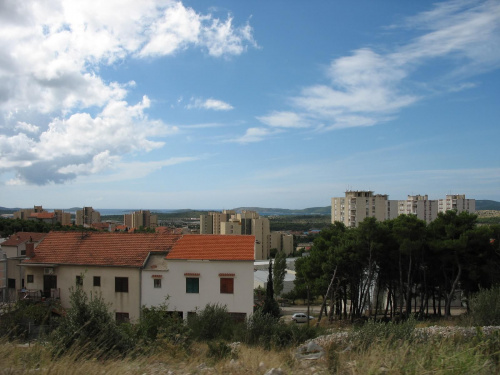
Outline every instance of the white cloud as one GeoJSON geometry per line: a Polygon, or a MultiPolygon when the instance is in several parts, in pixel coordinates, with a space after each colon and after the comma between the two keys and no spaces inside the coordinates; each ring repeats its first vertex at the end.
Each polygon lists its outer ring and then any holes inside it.
{"type": "MultiPolygon", "coordinates": [[[[128,58],[148,58],[173,54],[187,48],[199,48],[216,57],[242,54],[248,45],[256,46],[250,25],[235,26],[231,16],[221,20],[209,14],[201,14],[179,1],[167,0],[89,0],[84,2],[68,0],[52,0],[41,3],[33,0],[0,2],[0,113],[0,128],[9,130],[5,135],[0,134],[0,172],[15,171],[18,176],[10,181],[44,184],[51,181],[58,183],[74,178],[79,174],[100,173],[113,167],[124,154],[131,152],[146,152],[163,146],[164,142],[151,139],[176,133],[179,129],[148,118],[145,112],[151,104],[146,96],[139,104],[131,105],[126,100],[127,94],[136,82],[111,82],[103,80],[99,73],[101,68],[128,58]],[[35,139],[28,138],[23,131],[39,137],[35,139]],[[35,126],[25,119],[38,119],[35,126]]],[[[232,106],[222,101],[210,99],[201,104],[205,108],[215,110],[231,110],[232,106]]]]}
{"type": "Polygon", "coordinates": [[[244,144],[249,143],[259,142],[265,139],[269,136],[278,133],[266,128],[248,128],[243,136],[233,139],[225,141],[228,142],[232,142],[244,144]]]}
{"type": "MultiPolygon", "coordinates": [[[[386,121],[394,117],[398,112],[424,98],[428,94],[419,87],[426,86],[431,87],[434,92],[445,91],[452,92],[474,87],[474,84],[460,82],[464,78],[470,77],[500,67],[500,3],[496,1],[453,1],[436,4],[433,9],[406,20],[405,26],[423,34],[381,54],[369,48],[361,48],[348,55],[333,60],[327,70],[327,82],[306,87],[301,90],[300,94],[289,99],[294,111],[275,112],[267,116],[258,117],[265,125],[286,127],[286,116],[308,118],[310,126],[315,126],[320,130],[329,130],[349,127],[370,126],[386,121]],[[440,76],[432,76],[428,82],[413,82],[412,74],[419,69],[426,69],[438,59],[442,62],[448,64],[448,73],[440,76]]],[[[403,27],[399,25],[390,28],[403,27]]]]}
{"type": "Polygon", "coordinates": [[[281,112],[275,111],[270,114],[266,116],[257,117],[258,120],[267,125],[272,127],[287,128],[304,128],[309,126],[308,121],[298,114],[293,112],[281,112]]]}
{"type": "Polygon", "coordinates": [[[149,120],[143,111],[151,105],[149,99],[145,96],[142,101],[131,107],[125,101],[112,101],[107,104],[103,111],[94,117],[87,113],[77,113],[66,119],[57,118],[52,120],[47,130],[41,133],[38,140],[29,139],[23,133],[11,137],[0,136],[1,153],[0,158],[0,170],[15,168],[18,173],[17,179],[30,183],[43,184],[50,182],[63,182],[74,178],[80,174],[98,173],[110,168],[119,160],[121,155],[132,152],[145,152],[164,146],[163,142],[153,141],[148,138],[170,135],[177,133],[179,128],[166,125],[158,121],[149,120]]]}
{"type": "Polygon", "coordinates": [[[14,129],[16,130],[25,131],[31,133],[38,133],[40,130],[39,126],[38,126],[21,121],[18,121],[14,129]]]}
{"type": "Polygon", "coordinates": [[[197,98],[192,98],[190,102],[186,107],[188,109],[205,109],[219,111],[229,111],[235,108],[231,105],[223,101],[211,98],[205,100],[197,98]]]}

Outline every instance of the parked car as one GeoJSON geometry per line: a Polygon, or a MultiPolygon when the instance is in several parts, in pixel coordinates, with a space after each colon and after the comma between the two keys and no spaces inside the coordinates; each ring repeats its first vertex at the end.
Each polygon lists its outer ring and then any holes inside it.
{"type": "MultiPolygon", "coordinates": [[[[306,314],[302,313],[294,313],[291,319],[297,323],[303,323],[307,322],[308,318],[306,314]]],[[[315,318],[309,315],[309,320],[311,320],[315,318]]]]}

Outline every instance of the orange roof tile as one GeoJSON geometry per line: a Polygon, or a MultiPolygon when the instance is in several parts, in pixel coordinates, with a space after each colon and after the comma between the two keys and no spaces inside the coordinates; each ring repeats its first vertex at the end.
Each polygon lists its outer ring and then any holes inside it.
{"type": "Polygon", "coordinates": [[[50,232],[35,250],[35,256],[30,259],[23,260],[23,264],[40,263],[82,265],[115,266],[141,267],[146,259],[149,252],[164,252],[169,251],[180,236],[150,233],[141,233],[131,234],[127,233],[87,232],[82,236],[82,232],[50,232]]]}
{"type": "Polygon", "coordinates": [[[9,237],[7,240],[0,244],[3,246],[17,246],[20,244],[31,240],[32,241],[36,242],[41,241],[44,237],[48,235],[48,233],[28,232],[17,232],[9,237]]]}
{"type": "Polygon", "coordinates": [[[209,260],[254,260],[254,247],[255,237],[247,235],[185,235],[177,241],[166,258],[169,259],[209,260]]]}

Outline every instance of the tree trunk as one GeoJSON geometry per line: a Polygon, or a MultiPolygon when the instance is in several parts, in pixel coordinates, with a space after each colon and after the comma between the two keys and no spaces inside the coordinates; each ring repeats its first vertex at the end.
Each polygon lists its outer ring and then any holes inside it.
{"type": "Polygon", "coordinates": [[[454,280],[450,291],[447,295],[445,309],[445,316],[450,318],[451,314],[451,304],[453,296],[459,281],[461,274],[462,269],[461,264],[457,261],[458,271],[457,275],[454,280]]]}
{"type": "Polygon", "coordinates": [[[326,308],[327,296],[329,295],[335,279],[337,271],[337,266],[336,266],[332,277],[328,287],[327,291],[323,300],[323,302],[318,319],[316,326],[319,326],[320,321],[321,321],[323,309],[325,309],[325,316],[326,314],[326,308]]]}

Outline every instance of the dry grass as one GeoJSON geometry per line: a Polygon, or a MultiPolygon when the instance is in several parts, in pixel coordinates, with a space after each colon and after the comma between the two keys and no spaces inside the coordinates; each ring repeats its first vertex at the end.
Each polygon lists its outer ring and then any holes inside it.
{"type": "MultiPolygon", "coordinates": [[[[78,359],[78,353],[71,353],[57,359],[52,358],[48,350],[45,346],[38,344],[27,346],[2,341],[0,345],[0,375],[32,373],[41,374],[66,374],[83,375],[94,374],[129,375],[162,374],[263,374],[271,368],[281,368],[288,374],[301,374],[308,373],[301,364],[294,359],[294,350],[272,351],[267,351],[259,347],[249,347],[241,345],[236,358],[215,361],[207,356],[207,345],[202,343],[195,343],[188,352],[168,346],[151,354],[138,356],[130,355],[125,358],[102,361],[94,359],[88,360],[78,359]]],[[[322,360],[323,370],[318,373],[326,373],[326,361],[322,360]]],[[[308,362],[307,367],[311,367],[308,362]]]]}

